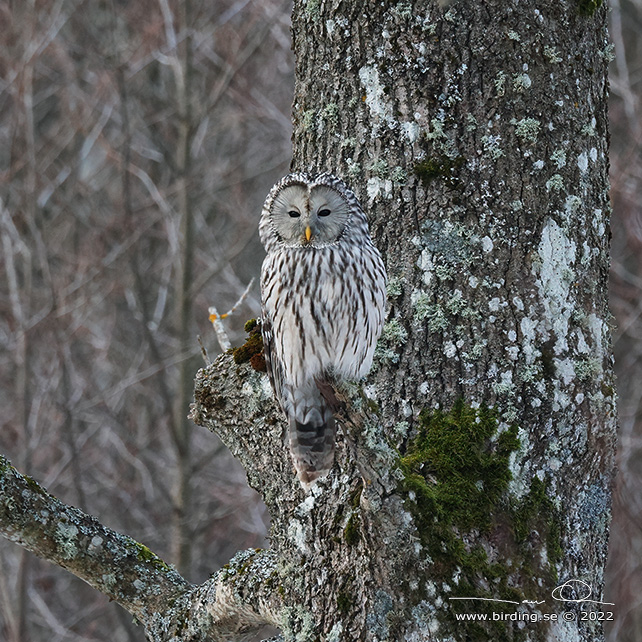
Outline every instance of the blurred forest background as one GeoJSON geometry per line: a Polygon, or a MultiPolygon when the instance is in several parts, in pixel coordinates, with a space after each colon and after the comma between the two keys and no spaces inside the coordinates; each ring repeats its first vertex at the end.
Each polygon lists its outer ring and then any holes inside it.
{"type": "MultiPolygon", "coordinates": [[[[258,273],[263,254],[256,228],[266,191],[289,168],[293,63],[290,47],[290,0],[0,0],[0,407],[0,451],[61,499],[97,516],[103,523],[144,543],[196,584],[204,581],[240,549],[265,545],[269,519],[258,496],[246,486],[244,472],[214,436],[187,421],[193,376],[202,363],[197,334],[213,359],[221,349],[208,318],[209,305],[224,313],[235,304],[258,273]]],[[[642,176],[642,0],[611,0],[610,26],[615,55],[611,71],[613,243],[612,298],[621,431],[607,599],[616,603],[616,622],[610,626],[610,640],[642,642],[642,385],[642,176]]],[[[142,642],[143,633],[123,610],[70,575],[0,539],[0,639],[15,642],[97,641],[142,642]]],[[[243,321],[259,313],[259,294],[256,280],[234,316],[225,321],[232,342],[241,342],[243,321]]]]}

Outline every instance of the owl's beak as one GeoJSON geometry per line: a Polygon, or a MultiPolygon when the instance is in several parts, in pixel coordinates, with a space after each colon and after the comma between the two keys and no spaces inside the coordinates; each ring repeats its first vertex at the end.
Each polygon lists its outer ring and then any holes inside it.
{"type": "Polygon", "coordinates": [[[306,241],[308,241],[309,242],[312,236],[312,231],[310,226],[306,226],[305,231],[305,235],[306,241]]]}

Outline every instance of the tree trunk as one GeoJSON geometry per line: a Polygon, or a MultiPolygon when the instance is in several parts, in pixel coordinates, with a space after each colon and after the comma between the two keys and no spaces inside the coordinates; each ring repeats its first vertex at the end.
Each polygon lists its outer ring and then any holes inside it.
{"type": "MultiPolygon", "coordinates": [[[[370,217],[372,233],[388,264],[390,309],[366,393],[343,389],[350,417],[340,430],[337,463],[330,477],[306,497],[296,486],[286,453],[278,447],[280,426],[257,425],[220,433],[247,466],[249,479],[264,495],[273,519],[271,543],[280,560],[278,585],[284,596],[283,628],[286,639],[367,640],[402,639],[602,639],[600,604],[570,600],[601,600],[613,466],[615,416],[606,286],[608,266],[608,190],[605,8],[582,2],[508,3],[367,3],[295,1],[293,25],[296,72],[293,169],[332,170],[353,185],[370,217]],[[465,614],[486,614],[487,622],[459,620],[465,614]]],[[[224,424],[237,412],[218,384],[197,390],[197,400],[224,424]]],[[[264,378],[255,380],[258,394],[268,395],[264,378]]]]}

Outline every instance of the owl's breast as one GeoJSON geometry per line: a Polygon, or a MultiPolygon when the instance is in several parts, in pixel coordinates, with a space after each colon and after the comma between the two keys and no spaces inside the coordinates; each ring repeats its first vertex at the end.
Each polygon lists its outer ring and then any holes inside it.
{"type": "Polygon", "coordinates": [[[380,283],[372,282],[373,271],[366,265],[370,259],[358,248],[354,251],[341,246],[330,246],[323,248],[298,248],[266,258],[262,275],[263,306],[274,328],[274,347],[292,380],[300,380],[332,370],[344,378],[360,378],[369,370],[382,319],[380,300],[385,304],[385,280],[380,283]]]}

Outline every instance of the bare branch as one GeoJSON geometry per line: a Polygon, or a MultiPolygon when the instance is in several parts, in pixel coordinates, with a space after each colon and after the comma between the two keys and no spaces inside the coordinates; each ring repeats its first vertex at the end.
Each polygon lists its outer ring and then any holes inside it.
{"type": "Polygon", "coordinates": [[[190,589],[190,584],[148,549],[130,538],[104,527],[95,518],[61,502],[47,492],[33,480],[20,474],[4,457],[0,455],[0,534],[39,556],[66,569],[118,603],[144,622],[149,619],[152,612],[166,609],[173,598],[190,589]]]}
{"type": "Polygon", "coordinates": [[[239,553],[209,581],[200,586],[192,585],[145,546],[100,524],[97,519],[56,499],[32,479],[19,473],[4,456],[0,455],[0,534],[39,556],[66,569],[118,603],[135,616],[144,626],[149,639],[155,642],[170,640],[197,642],[229,640],[266,624],[278,626],[282,600],[274,586],[277,569],[277,557],[273,552],[257,549],[239,553]]]}
{"type": "Polygon", "coordinates": [[[242,305],[254,283],[254,278],[252,278],[246,288],[237,301],[230,310],[220,315],[214,305],[208,308],[210,322],[211,321],[215,331],[222,351],[224,352],[232,348],[224,326],[222,320],[235,313],[241,304],[242,305]]]}

